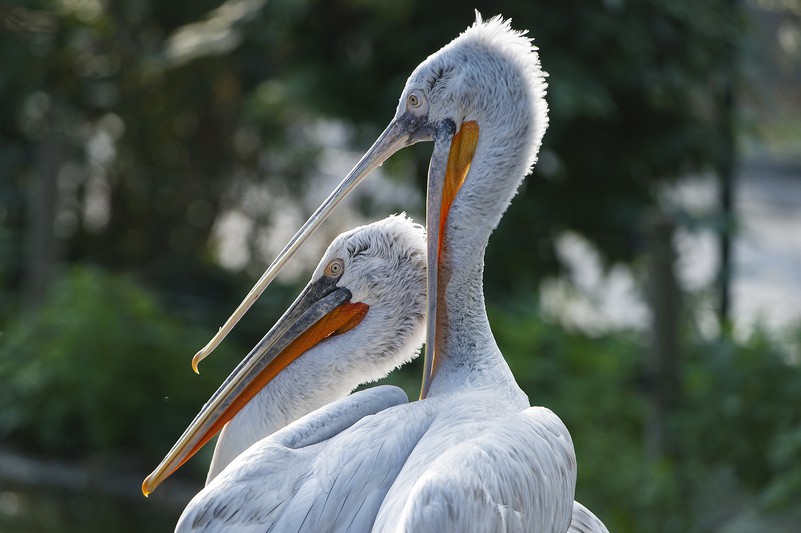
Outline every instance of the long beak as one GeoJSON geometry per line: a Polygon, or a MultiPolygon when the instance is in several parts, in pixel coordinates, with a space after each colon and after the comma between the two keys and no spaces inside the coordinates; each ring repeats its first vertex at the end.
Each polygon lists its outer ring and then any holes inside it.
{"type": "Polygon", "coordinates": [[[346,289],[336,287],[336,279],[322,278],[309,284],[283,316],[238,366],[208,401],[159,465],[143,482],[142,492],[146,496],[190,458],[231,420],[262,388],[295,359],[326,338],[343,333],[355,327],[366,315],[368,307],[365,303],[350,303],[351,293],[346,289]]]}
{"type": "Polygon", "coordinates": [[[445,243],[446,222],[453,202],[468,173],[479,138],[479,129],[477,123],[472,121],[463,123],[459,131],[455,133],[455,124],[446,120],[437,132],[428,175],[426,217],[427,239],[427,325],[423,375],[420,398],[426,398],[438,366],[437,351],[442,351],[445,340],[443,333],[447,331],[448,313],[444,296],[449,277],[449,269],[442,269],[447,263],[447,251],[445,243]]]}
{"type": "Polygon", "coordinates": [[[292,256],[329,215],[340,202],[371,172],[380,166],[395,152],[422,139],[418,136],[420,131],[420,125],[405,115],[393,120],[351,171],[304,224],[281,251],[238,307],[204,348],[197,352],[192,360],[192,368],[198,373],[197,365],[217,347],[277,275],[292,256]]]}

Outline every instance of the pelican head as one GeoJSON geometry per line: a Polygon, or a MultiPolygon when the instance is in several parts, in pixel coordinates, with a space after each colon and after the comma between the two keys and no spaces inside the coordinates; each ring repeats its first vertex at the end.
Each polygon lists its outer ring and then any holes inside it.
{"type": "Polygon", "coordinates": [[[523,32],[512,30],[510,21],[495,17],[487,21],[482,21],[480,14],[476,13],[477,21],[457,38],[422,62],[409,77],[402,92],[393,122],[403,123],[412,140],[417,140],[414,129],[421,129],[436,142],[439,136],[452,136],[460,131],[465,123],[476,122],[481,130],[492,129],[492,150],[507,153],[513,150],[528,171],[533,166],[547,123],[547,105],[544,99],[546,87],[545,75],[541,69],[536,48],[523,32]]]}
{"type": "Polygon", "coordinates": [[[382,378],[394,368],[412,359],[423,340],[425,304],[425,245],[423,228],[400,214],[344,233],[331,243],[304,290],[276,324],[236,368],[206,404],[157,468],[144,481],[142,489],[146,496],[202,447],[257,394],[280,374],[293,374],[293,379],[284,380],[280,387],[302,387],[306,390],[291,390],[292,401],[302,404],[298,417],[332,400],[330,391],[339,391],[342,396],[362,383],[382,378]]]}
{"type": "Polygon", "coordinates": [[[394,118],[349,174],[294,236],[219,332],[194,358],[200,360],[213,350],[299,247],[348,193],[365,177],[398,150],[420,141],[434,141],[434,146],[429,170],[426,221],[428,283],[426,358],[421,397],[426,396],[434,370],[435,350],[438,342],[437,329],[447,326],[447,315],[437,312],[438,301],[444,297],[437,278],[446,280],[458,265],[475,265],[477,256],[517,190],[519,184],[534,163],[547,122],[547,105],[544,99],[546,85],[536,49],[524,33],[512,30],[509,22],[497,17],[483,21],[478,13],[476,22],[458,37],[419,65],[405,83],[394,118]]]}

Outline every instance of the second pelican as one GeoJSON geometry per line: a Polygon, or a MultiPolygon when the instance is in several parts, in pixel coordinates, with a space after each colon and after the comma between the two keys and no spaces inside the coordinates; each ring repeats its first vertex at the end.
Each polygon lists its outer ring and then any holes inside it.
{"type": "MultiPolygon", "coordinates": [[[[340,234],[328,248],[304,290],[276,324],[237,367],[202,409],[162,462],[144,482],[142,491],[147,494],[193,455],[222,428],[207,477],[208,484],[233,460],[250,446],[304,415],[345,396],[360,384],[383,378],[393,369],[413,359],[423,342],[425,307],[425,241],[423,228],[401,214],[340,234]]],[[[379,387],[394,403],[379,402],[376,409],[407,401],[405,394],[395,387],[379,387]]]]}

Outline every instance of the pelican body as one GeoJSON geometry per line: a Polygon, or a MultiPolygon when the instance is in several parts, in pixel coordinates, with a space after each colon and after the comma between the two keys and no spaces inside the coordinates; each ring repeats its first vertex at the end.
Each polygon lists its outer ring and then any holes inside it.
{"type": "Polygon", "coordinates": [[[529,406],[529,399],[517,384],[492,335],[485,308],[482,283],[484,251],[489,237],[534,161],[547,123],[544,74],[531,41],[498,17],[483,22],[477,14],[477,22],[449,44],[425,60],[409,77],[393,120],[361,160],[285,248],[219,334],[195,357],[204,358],[301,244],[350,190],[398,149],[420,141],[433,141],[426,208],[427,288],[426,350],[421,400],[409,404],[392,389],[375,388],[341,399],[308,415],[249,448],[192,500],[179,521],[177,531],[449,531],[509,531],[566,532],[571,524],[576,475],[576,461],[569,432],[559,418],[547,408],[529,406]],[[262,459],[257,465],[250,460],[257,455],[262,459]]]}

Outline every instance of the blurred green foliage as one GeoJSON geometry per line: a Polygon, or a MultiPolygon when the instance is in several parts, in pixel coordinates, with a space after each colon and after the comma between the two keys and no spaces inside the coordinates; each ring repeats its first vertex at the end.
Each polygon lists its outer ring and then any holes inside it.
{"type": "Polygon", "coordinates": [[[148,459],[159,458],[177,437],[176,430],[187,423],[224,377],[223,363],[229,350],[224,348],[204,366],[202,379],[191,372],[188,347],[202,345],[207,334],[201,328],[188,326],[162,308],[153,294],[143,289],[131,279],[91,267],[75,266],[56,285],[38,314],[21,316],[5,330],[0,348],[0,438],[26,448],[74,457],[125,450],[147,455],[148,459]]]}
{"type": "MultiPolygon", "coordinates": [[[[171,533],[174,529],[174,525],[180,514],[143,500],[133,503],[128,498],[118,498],[105,494],[70,494],[66,496],[58,491],[48,490],[33,491],[23,486],[3,484],[2,489],[6,498],[12,498],[14,513],[0,512],[0,530],[11,533],[50,533],[57,531],[63,533],[107,533],[112,531],[118,533],[135,532],[145,530],[152,533],[171,533]]],[[[9,507],[9,499],[5,503],[9,507]]]]}

